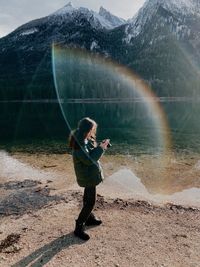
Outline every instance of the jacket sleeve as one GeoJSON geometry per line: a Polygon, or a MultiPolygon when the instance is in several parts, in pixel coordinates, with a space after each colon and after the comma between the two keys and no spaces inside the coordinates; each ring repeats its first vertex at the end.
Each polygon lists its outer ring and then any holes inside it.
{"type": "Polygon", "coordinates": [[[83,148],[75,152],[76,157],[83,163],[87,165],[91,165],[98,161],[103,154],[104,153],[104,149],[99,146],[96,147],[89,152],[85,151],[87,150],[83,148]]]}

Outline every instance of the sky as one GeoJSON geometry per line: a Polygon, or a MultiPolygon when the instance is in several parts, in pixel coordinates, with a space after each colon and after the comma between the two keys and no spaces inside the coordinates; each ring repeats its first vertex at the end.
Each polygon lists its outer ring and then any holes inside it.
{"type": "MultiPolygon", "coordinates": [[[[25,23],[31,20],[43,17],[48,15],[52,13],[61,8],[69,2],[68,0],[0,0],[0,37],[2,37],[13,31],[15,29],[25,23]]],[[[95,11],[99,10],[100,6],[102,6],[114,14],[125,19],[132,18],[139,8],[144,4],[145,0],[125,0],[121,1],[117,0],[71,0],[73,6],[78,7],[86,7],[95,11]]]]}

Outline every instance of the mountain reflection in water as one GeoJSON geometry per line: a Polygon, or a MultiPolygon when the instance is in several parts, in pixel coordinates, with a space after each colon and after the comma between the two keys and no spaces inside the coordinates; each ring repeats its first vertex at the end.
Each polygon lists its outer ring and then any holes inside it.
{"type": "MultiPolygon", "coordinates": [[[[71,128],[75,128],[79,119],[85,116],[89,116],[97,121],[99,126],[98,131],[98,139],[109,137],[112,141],[120,147],[126,145],[125,154],[132,146],[137,149],[149,153],[159,152],[162,148],[157,136],[162,134],[163,129],[158,125],[153,124],[153,118],[154,114],[145,109],[143,103],[137,99],[136,103],[132,101],[105,103],[63,103],[67,114],[67,120],[71,128]]],[[[0,103],[0,122],[1,130],[0,134],[2,143],[4,139],[17,140],[26,139],[37,140],[39,139],[66,140],[69,130],[63,117],[57,100],[47,100],[27,101],[22,102],[18,101],[7,102],[5,101],[0,103]]],[[[162,98],[160,101],[168,119],[169,127],[172,136],[173,148],[177,149],[200,151],[200,142],[199,138],[200,132],[200,107],[198,98],[192,100],[189,98],[172,99],[162,98]]],[[[123,148],[120,152],[124,153],[123,148]]]]}
{"type": "Polygon", "coordinates": [[[163,204],[169,202],[182,205],[188,205],[198,207],[200,207],[200,188],[195,188],[185,189],[179,192],[171,194],[158,194],[160,193],[150,194],[149,192],[138,177],[129,169],[124,168],[109,176],[99,188],[100,194],[114,198],[121,198],[125,199],[132,198],[152,201],[159,204],[163,204]]]}

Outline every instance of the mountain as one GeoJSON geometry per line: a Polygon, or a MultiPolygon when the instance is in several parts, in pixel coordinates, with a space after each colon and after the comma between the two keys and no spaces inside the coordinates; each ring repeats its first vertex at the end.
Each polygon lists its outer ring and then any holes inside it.
{"type": "Polygon", "coordinates": [[[56,97],[54,87],[51,66],[51,47],[53,42],[73,45],[104,53],[104,48],[106,44],[109,31],[125,23],[125,21],[120,19],[105,10],[100,9],[99,14],[86,8],[74,8],[70,2],[62,8],[46,17],[34,20],[21,26],[6,36],[0,39],[0,98],[9,98],[38,97],[42,98],[49,97],[56,97]]]}
{"type": "Polygon", "coordinates": [[[108,21],[109,21],[113,28],[120,26],[126,23],[127,22],[123,19],[116,16],[112,14],[111,13],[101,6],[99,11],[99,15],[108,21]]]}
{"type": "Polygon", "coordinates": [[[108,29],[112,29],[121,25],[125,23],[126,21],[115,16],[102,7],[100,9],[99,13],[97,13],[93,11],[86,8],[81,7],[77,8],[73,7],[72,3],[70,1],[68,4],[51,15],[55,18],[53,19],[58,19],[60,20],[61,18],[66,21],[66,20],[71,21],[75,20],[80,16],[84,16],[92,26],[93,27],[97,29],[103,29],[101,28],[108,29]]]}
{"type": "MultiPolygon", "coordinates": [[[[185,36],[190,34],[190,30],[194,28],[191,22],[195,20],[198,22],[200,15],[200,1],[198,0],[148,0],[135,16],[130,20],[128,25],[126,28],[127,38],[127,42],[130,42],[132,38],[137,36],[142,33],[155,16],[160,15],[160,19],[161,18],[165,20],[159,22],[162,23],[161,27],[163,27],[167,24],[173,26],[170,31],[177,35],[178,38],[181,38],[185,36]]],[[[154,24],[154,28],[159,26],[154,24]]]]}
{"type": "Polygon", "coordinates": [[[82,7],[76,8],[72,6],[71,1],[67,5],[46,17],[39,19],[34,20],[25,24],[18,28],[7,36],[0,39],[2,44],[4,43],[6,44],[4,47],[0,46],[0,52],[6,50],[10,47],[27,50],[32,50],[34,46],[30,46],[30,42],[40,49],[44,48],[45,50],[48,42],[57,41],[63,41],[67,43],[71,42],[75,44],[77,39],[81,39],[84,34],[83,32],[90,32],[91,38],[94,39],[94,32],[105,32],[113,29],[122,25],[126,23],[126,21],[115,16],[110,13],[102,7],[100,9],[99,14],[91,10],[82,7]]]}
{"type": "Polygon", "coordinates": [[[62,44],[66,46],[73,46],[86,49],[95,53],[101,54],[129,67],[150,85],[155,92],[160,96],[186,96],[199,94],[200,90],[200,76],[199,72],[200,60],[200,34],[199,29],[200,23],[199,0],[147,0],[144,5],[132,19],[125,21],[113,15],[108,11],[101,7],[98,13],[82,7],[76,8],[70,3],[49,16],[26,23],[5,37],[0,39],[0,99],[6,99],[39,98],[56,98],[51,63],[51,47],[53,42],[62,44]]]}
{"type": "Polygon", "coordinates": [[[147,80],[154,89],[158,95],[171,95],[175,96],[190,95],[194,95],[199,94],[200,90],[199,82],[200,80],[199,72],[200,60],[200,0],[148,0],[135,16],[129,20],[124,31],[124,43],[132,47],[130,59],[132,58],[128,63],[129,67],[136,70],[143,78],[147,80]]]}

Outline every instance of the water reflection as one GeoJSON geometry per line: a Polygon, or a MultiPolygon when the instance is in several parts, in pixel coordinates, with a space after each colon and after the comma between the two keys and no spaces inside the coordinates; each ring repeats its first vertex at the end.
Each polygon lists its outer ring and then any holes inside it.
{"type": "Polygon", "coordinates": [[[62,116],[58,102],[52,103],[45,102],[41,101],[40,102],[28,101],[5,102],[0,104],[0,126],[1,130],[0,133],[0,137],[2,142],[23,140],[39,139],[43,140],[51,138],[59,139],[65,136],[66,140],[66,125],[62,116]]]}
{"type": "Polygon", "coordinates": [[[188,205],[198,207],[200,207],[200,188],[193,187],[189,189],[184,189],[178,192],[171,194],[160,194],[156,193],[151,195],[139,178],[134,174],[134,172],[129,169],[122,169],[107,178],[101,186],[99,187],[99,191],[102,195],[113,198],[119,198],[126,199],[130,198],[139,199],[150,201],[160,204],[168,203],[169,202],[182,205],[188,205]]]}
{"type": "MultiPolygon", "coordinates": [[[[135,149],[144,153],[159,152],[162,148],[162,142],[158,138],[162,133],[163,129],[152,122],[154,114],[150,111],[144,108],[143,102],[130,102],[110,103],[63,103],[64,108],[69,115],[68,119],[72,128],[76,127],[77,121],[84,116],[90,116],[98,122],[99,126],[98,139],[107,137],[111,138],[113,142],[120,148],[124,147],[124,150],[130,154],[134,153],[135,149]]],[[[44,100],[40,102],[11,102],[0,103],[0,137],[3,143],[4,139],[42,139],[46,139],[50,138],[55,141],[60,139],[65,140],[69,131],[61,113],[59,105],[57,100],[51,101],[44,100]]],[[[174,149],[189,150],[200,152],[200,106],[198,101],[191,102],[193,101],[161,102],[168,119],[173,142],[174,149]]],[[[124,153],[122,148],[120,153],[124,153]]]]}

